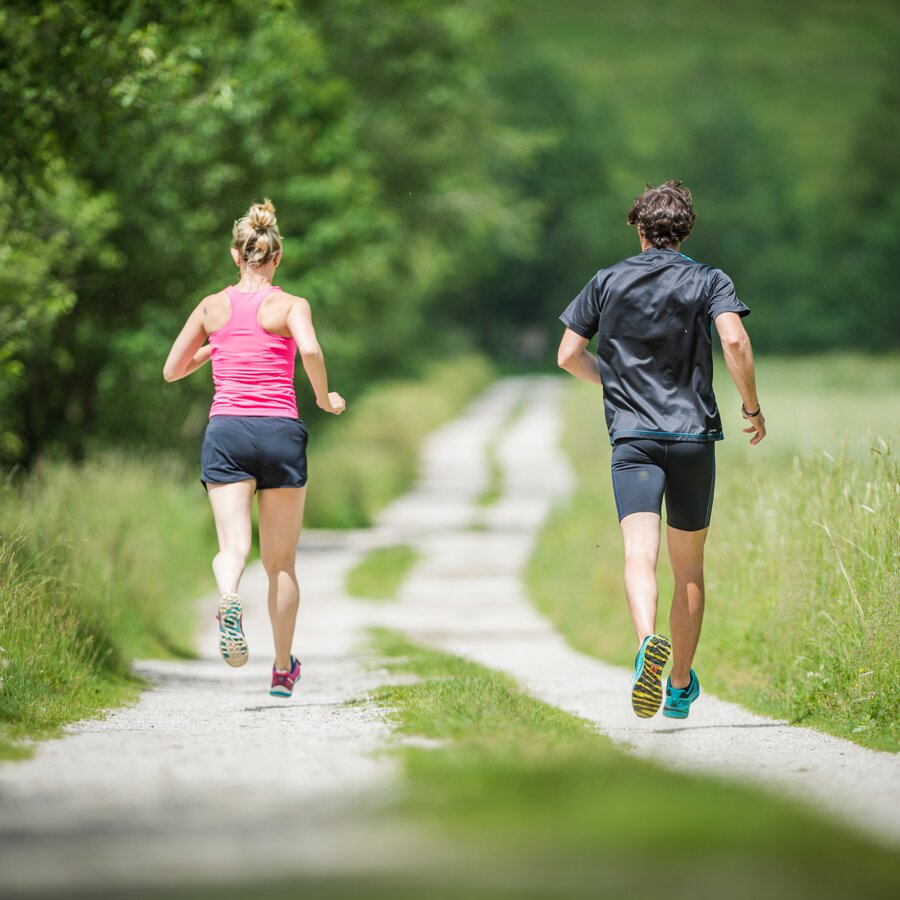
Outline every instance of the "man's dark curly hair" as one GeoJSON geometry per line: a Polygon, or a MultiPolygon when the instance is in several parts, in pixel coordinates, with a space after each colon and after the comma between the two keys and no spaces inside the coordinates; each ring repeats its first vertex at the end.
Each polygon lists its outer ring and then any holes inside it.
{"type": "Polygon", "coordinates": [[[669,180],[656,187],[648,183],[646,188],[634,201],[627,217],[628,224],[636,226],[647,241],[657,248],[661,248],[684,241],[690,233],[696,217],[693,209],[691,192],[678,180],[669,180]]]}

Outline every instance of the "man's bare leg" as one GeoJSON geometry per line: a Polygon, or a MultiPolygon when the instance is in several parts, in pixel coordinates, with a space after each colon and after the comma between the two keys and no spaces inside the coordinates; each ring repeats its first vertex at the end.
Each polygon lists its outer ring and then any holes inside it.
{"type": "Polygon", "coordinates": [[[620,521],[624,544],[624,579],[626,596],[633,624],[639,643],[655,632],[658,597],[656,570],[660,540],[660,515],[649,512],[632,513],[620,521]]]}
{"type": "Polygon", "coordinates": [[[690,671],[700,634],[704,611],[704,577],[703,573],[704,549],[708,529],[693,532],[679,530],[668,526],[667,531],[668,549],[675,582],[670,618],[673,652],[670,680],[672,687],[681,689],[687,687],[690,681],[690,671]]]}

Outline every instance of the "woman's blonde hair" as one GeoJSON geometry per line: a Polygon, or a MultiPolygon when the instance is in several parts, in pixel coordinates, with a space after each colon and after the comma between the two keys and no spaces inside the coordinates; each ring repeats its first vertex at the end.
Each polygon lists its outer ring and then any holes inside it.
{"type": "Polygon", "coordinates": [[[282,249],[282,238],[278,229],[274,205],[268,197],[262,203],[254,203],[244,216],[235,221],[233,229],[233,246],[238,252],[242,261],[253,269],[266,264],[282,249]]]}

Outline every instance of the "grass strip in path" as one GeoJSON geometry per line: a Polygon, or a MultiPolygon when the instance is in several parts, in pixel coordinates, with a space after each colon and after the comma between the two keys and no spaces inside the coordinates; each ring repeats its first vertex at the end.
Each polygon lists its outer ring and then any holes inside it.
{"type": "Polygon", "coordinates": [[[504,420],[497,429],[487,445],[485,451],[488,474],[488,482],[485,488],[476,501],[478,506],[483,508],[488,507],[498,502],[502,495],[503,487],[503,472],[498,455],[498,451],[501,441],[508,431],[516,422],[520,418],[526,407],[526,397],[521,397],[512,407],[504,420]]]}
{"type": "MultiPolygon", "coordinates": [[[[717,391],[729,440],[719,446],[715,505],[706,556],[707,611],[695,666],[705,689],[763,714],[803,723],[876,749],[900,749],[900,622],[895,614],[900,578],[895,554],[900,505],[897,438],[866,433],[870,424],[890,426],[900,420],[900,398],[894,388],[900,376],[899,361],[882,358],[829,357],[795,361],[763,361],[759,367],[760,393],[771,433],[758,448],[746,445],[732,389],[720,364],[717,391]]],[[[636,644],[622,590],[622,548],[609,475],[609,450],[599,390],[573,382],[564,400],[565,446],[578,476],[578,490],[550,516],[529,566],[527,581],[532,597],[575,648],[630,667],[636,644]]],[[[663,540],[660,565],[660,630],[666,631],[672,584],[663,540]]]]}
{"type": "Polygon", "coordinates": [[[456,657],[413,645],[392,632],[377,632],[373,640],[381,662],[402,682],[382,688],[374,697],[408,742],[398,749],[406,775],[389,816],[414,825],[417,834],[430,835],[438,852],[432,861],[426,855],[392,868],[390,858],[380,860],[379,871],[364,875],[335,875],[168,891],[125,893],[128,900],[144,898],[242,900],[272,896],[312,896],[340,900],[362,896],[398,900],[481,900],[587,900],[660,896],[672,900],[790,900],[887,897],[900,891],[898,853],[877,846],[788,802],[723,780],[670,772],[622,753],[584,721],[530,698],[508,677],[456,657]]]}
{"type": "Polygon", "coordinates": [[[443,828],[449,839],[480,847],[481,861],[471,871],[474,884],[487,877],[499,885],[512,881],[559,889],[559,896],[602,896],[606,885],[622,894],[649,892],[648,883],[657,884],[667,897],[815,897],[872,896],[900,888],[897,854],[880,849],[788,802],[719,780],[673,773],[625,755],[583,721],[529,697],[506,676],[456,657],[414,646],[392,633],[379,633],[375,645],[394,672],[415,676],[415,682],[383,688],[377,696],[402,734],[437,742],[433,747],[411,746],[401,750],[408,778],[402,811],[443,828]]]}
{"type": "Polygon", "coordinates": [[[420,555],[415,548],[407,544],[400,544],[375,549],[366,554],[346,575],[346,588],[349,595],[362,599],[395,600],[406,577],[420,555]]]}

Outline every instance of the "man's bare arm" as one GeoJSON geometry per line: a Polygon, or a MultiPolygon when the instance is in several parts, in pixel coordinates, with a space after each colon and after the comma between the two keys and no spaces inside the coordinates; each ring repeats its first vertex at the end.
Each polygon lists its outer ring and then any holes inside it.
{"type": "Polygon", "coordinates": [[[580,380],[600,385],[601,379],[598,362],[595,356],[587,351],[588,340],[567,327],[565,331],[558,350],[558,365],[580,380]]]}
{"type": "Polygon", "coordinates": [[[720,337],[728,371],[740,394],[742,401],[742,414],[749,423],[749,427],[744,429],[745,433],[753,434],[750,443],[756,445],[766,436],[765,418],[762,414],[756,388],[752,349],[749,338],[738,314],[729,312],[718,315],[714,321],[720,337]],[[760,414],[752,416],[746,414],[758,410],[760,414]]]}

